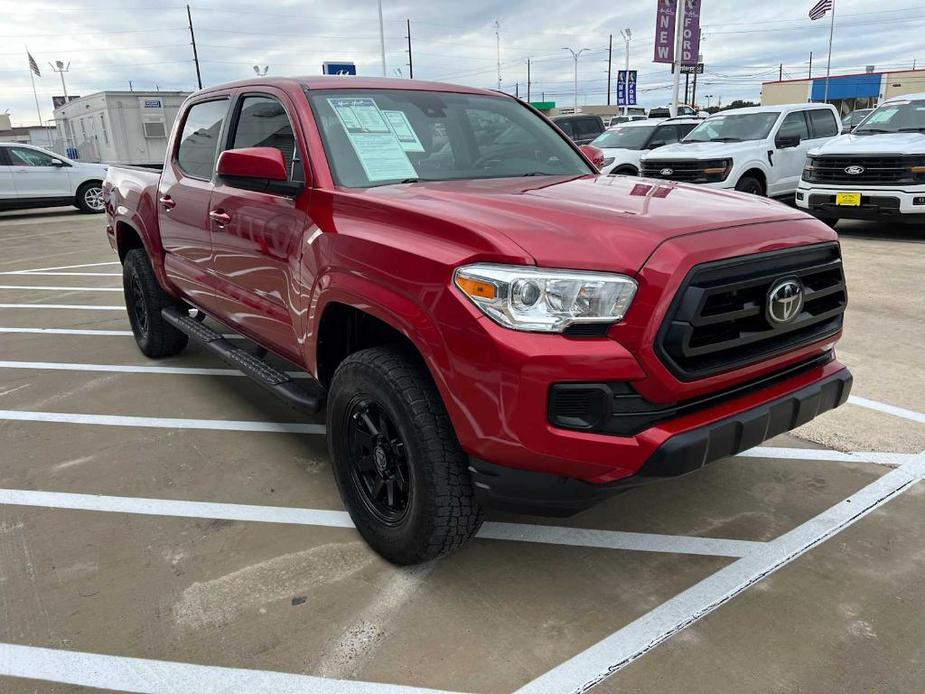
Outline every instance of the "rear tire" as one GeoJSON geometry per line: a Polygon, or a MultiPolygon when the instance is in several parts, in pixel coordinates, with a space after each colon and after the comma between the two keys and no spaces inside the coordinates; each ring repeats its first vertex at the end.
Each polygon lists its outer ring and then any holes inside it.
{"type": "Polygon", "coordinates": [[[741,192],[747,193],[759,196],[764,196],[765,194],[764,186],[760,180],[752,176],[744,176],[735,184],[735,190],[741,192]]]}
{"type": "Polygon", "coordinates": [[[162,358],[180,353],[187,346],[188,336],[165,321],[161,314],[161,309],[169,307],[183,307],[180,303],[165,293],[159,284],[144,249],[133,249],[126,254],[123,266],[123,285],[125,301],[132,330],[137,344],[142,353],[151,358],[162,358]]]}
{"type": "Polygon", "coordinates": [[[327,440],[338,489],[358,530],[372,548],[390,562],[403,566],[428,561],[461,547],[479,530],[483,513],[475,499],[466,455],[462,450],[439,395],[425,366],[395,348],[378,347],[356,352],[345,359],[335,371],[327,397],[327,440]]]}
{"type": "Polygon", "coordinates": [[[93,214],[102,213],[105,209],[102,196],[102,181],[91,181],[81,185],[76,194],[75,201],[75,206],[83,212],[93,214]]]}

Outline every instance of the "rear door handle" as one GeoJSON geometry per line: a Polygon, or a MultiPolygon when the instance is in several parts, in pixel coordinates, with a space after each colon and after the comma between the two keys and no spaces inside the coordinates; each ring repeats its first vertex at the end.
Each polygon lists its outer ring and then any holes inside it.
{"type": "Polygon", "coordinates": [[[226,213],[222,211],[218,210],[213,210],[209,212],[209,216],[218,226],[222,227],[228,225],[231,221],[231,217],[226,213]]]}
{"type": "Polygon", "coordinates": [[[159,201],[163,208],[168,211],[174,209],[176,205],[175,201],[168,195],[165,195],[161,197],[160,196],[159,201]]]}

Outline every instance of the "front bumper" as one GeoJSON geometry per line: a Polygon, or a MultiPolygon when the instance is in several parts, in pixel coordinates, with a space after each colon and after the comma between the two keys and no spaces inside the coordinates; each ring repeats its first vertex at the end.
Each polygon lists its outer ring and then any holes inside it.
{"type": "Polygon", "coordinates": [[[849,183],[842,186],[820,185],[801,181],[796,194],[796,206],[823,218],[875,220],[899,217],[905,215],[922,215],[925,220],[925,204],[921,204],[925,199],[925,186],[914,186],[910,189],[898,189],[883,187],[852,187],[849,183]],[[860,193],[862,197],[860,206],[856,207],[835,204],[836,195],[840,192],[860,193]]]}
{"type": "Polygon", "coordinates": [[[479,501],[485,505],[515,512],[552,516],[566,516],[571,515],[629,487],[690,473],[714,461],[740,453],[768,439],[807,423],[818,415],[842,405],[847,399],[852,385],[852,377],[848,369],[839,364],[837,370],[790,393],[729,414],[712,422],[676,433],[665,440],[652,452],[635,475],[608,484],[592,484],[578,479],[499,466],[472,457],[469,467],[479,501]]]}

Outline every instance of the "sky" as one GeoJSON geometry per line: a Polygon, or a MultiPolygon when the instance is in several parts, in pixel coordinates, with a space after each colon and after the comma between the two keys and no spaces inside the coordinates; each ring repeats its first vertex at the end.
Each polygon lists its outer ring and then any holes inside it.
{"type": "MultiPolygon", "coordinates": [[[[656,0],[605,2],[562,0],[383,1],[387,75],[409,77],[406,22],[410,18],[414,78],[496,88],[498,76],[495,21],[499,23],[502,90],[527,97],[527,58],[531,60],[531,101],[545,99],[567,107],[574,101],[574,62],[566,47],[588,49],[579,59],[578,103],[606,104],[608,37],[613,34],[613,74],[626,61],[620,29],[631,28],[630,63],[638,72],[638,103],[648,107],[667,104],[671,95],[670,67],[652,62],[656,0]]],[[[0,113],[9,112],[16,126],[38,122],[25,51],[28,46],[43,74],[35,80],[43,120],[52,117],[51,97],[62,93],[60,76],[52,71],[49,62],[71,63],[65,77],[69,94],[84,95],[98,91],[136,89],[195,90],[196,80],[185,4],[110,0],[58,0],[54,3],[28,0],[0,0],[0,113]]],[[[271,4],[233,0],[194,0],[190,4],[204,86],[254,76],[252,65],[269,66],[269,75],[320,74],[322,61],[355,61],[360,75],[382,75],[376,1],[358,0],[346,3],[311,0],[276,0],[271,4]]],[[[698,95],[727,103],[735,99],[759,100],[761,82],[777,79],[781,62],[785,79],[806,77],[812,50],[814,76],[824,75],[829,31],[828,19],[812,22],[806,15],[815,0],[702,0],[704,74],[699,80],[698,95]]],[[[836,0],[836,24],[832,63],[833,74],[862,71],[871,64],[882,70],[925,66],[925,4],[920,0],[836,0]]]]}

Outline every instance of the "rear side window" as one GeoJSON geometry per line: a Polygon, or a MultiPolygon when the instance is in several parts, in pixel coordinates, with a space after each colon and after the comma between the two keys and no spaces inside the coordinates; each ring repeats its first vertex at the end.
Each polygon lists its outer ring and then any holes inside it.
{"type": "Polygon", "coordinates": [[[562,121],[556,121],[556,125],[567,135],[574,138],[576,135],[574,126],[574,122],[569,120],[564,120],[562,121]]]}
{"type": "Polygon", "coordinates": [[[206,180],[211,179],[219,147],[222,128],[228,107],[228,99],[193,104],[187,113],[177,153],[177,165],[183,172],[192,177],[206,180]]]}
{"type": "Polygon", "coordinates": [[[302,167],[293,130],[285,109],[277,99],[271,97],[254,95],[243,98],[231,148],[260,147],[271,147],[280,150],[284,158],[289,176],[289,180],[295,182],[304,182],[304,171],[302,167]]]}
{"type": "Polygon", "coordinates": [[[582,138],[595,137],[604,131],[601,125],[596,119],[581,119],[578,123],[578,136],[582,138]]]}
{"type": "Polygon", "coordinates": [[[661,146],[669,144],[677,143],[682,136],[687,132],[679,133],[676,125],[664,125],[657,128],[649,144],[650,147],[661,146]]]}
{"type": "Polygon", "coordinates": [[[799,136],[803,140],[809,139],[809,133],[804,112],[800,111],[796,111],[788,114],[784,119],[778,132],[778,136],[785,137],[799,136]]]}
{"type": "Polygon", "coordinates": [[[829,109],[816,109],[808,112],[809,117],[812,124],[813,132],[815,138],[828,137],[833,137],[839,134],[840,131],[834,114],[829,109]]]}

